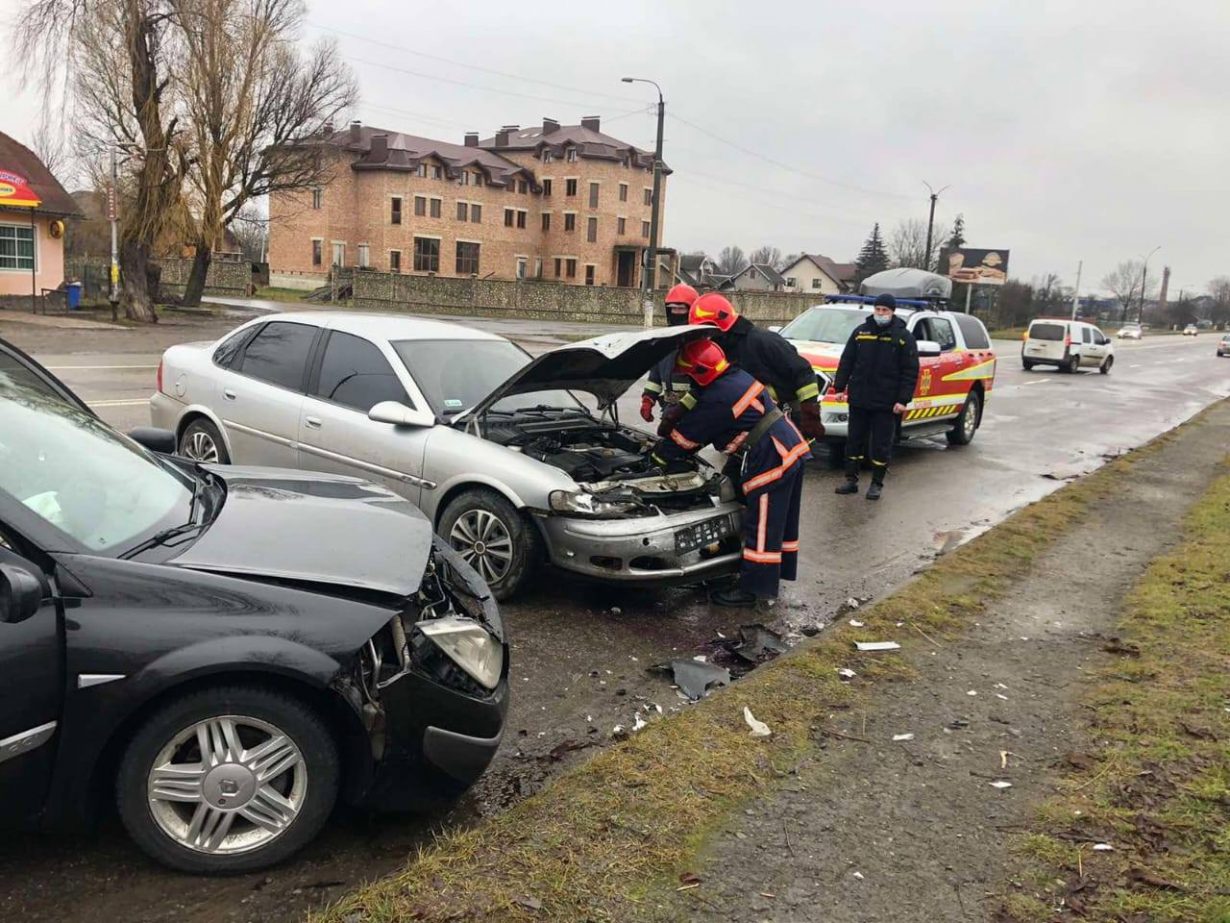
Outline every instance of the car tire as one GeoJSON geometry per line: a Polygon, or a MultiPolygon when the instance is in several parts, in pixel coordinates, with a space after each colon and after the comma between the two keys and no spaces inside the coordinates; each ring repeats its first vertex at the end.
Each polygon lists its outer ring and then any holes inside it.
{"type": "Polygon", "coordinates": [[[976,390],[971,390],[961,412],[952,428],[945,433],[949,445],[960,446],[968,445],[973,439],[980,424],[982,397],[980,392],[976,390]]]}
{"type": "Polygon", "coordinates": [[[1100,374],[1105,375],[1109,373],[1114,363],[1114,356],[1108,356],[1100,366],[1099,369],[1100,374]]]}
{"type": "Polygon", "coordinates": [[[1035,367],[1035,363],[1027,359],[1022,358],[1022,364],[1024,371],[1031,371],[1035,367]]]}
{"type": "Polygon", "coordinates": [[[204,463],[229,464],[230,458],[223,439],[217,427],[207,419],[199,418],[192,421],[181,434],[178,446],[178,454],[183,457],[204,463]]]}
{"type": "Polygon", "coordinates": [[[119,814],[132,839],[152,858],[170,867],[190,873],[220,875],[248,872],[282,862],[312,840],[327,820],[336,802],[340,780],[339,758],[335,740],[321,718],[300,701],[279,692],[250,686],[224,686],[191,693],[164,705],[141,725],[126,746],[117,773],[116,798],[119,814]],[[213,817],[229,817],[223,839],[194,846],[188,843],[200,814],[207,825],[213,817]],[[158,798],[151,776],[158,765],[175,765],[181,774],[164,784],[174,797],[158,798]],[[197,801],[182,774],[191,771],[194,756],[198,764],[215,763],[203,776],[197,801]],[[252,795],[242,808],[222,810],[214,800],[242,798],[246,790],[252,795]],[[222,744],[208,759],[201,754],[201,727],[206,740],[222,744]],[[269,766],[270,752],[260,753],[279,735],[284,742],[269,766]],[[291,815],[281,830],[269,830],[281,820],[269,808],[291,815]],[[274,771],[266,785],[258,785],[258,773],[274,771]],[[245,811],[266,821],[262,826],[250,821],[245,811]],[[224,767],[233,768],[229,774],[218,773],[224,767]]]}
{"type": "Polygon", "coordinates": [[[533,525],[525,520],[513,505],[501,495],[489,489],[471,489],[463,492],[450,501],[441,515],[438,532],[475,569],[488,585],[497,600],[503,601],[512,597],[520,590],[537,569],[541,556],[541,541],[533,525]]]}

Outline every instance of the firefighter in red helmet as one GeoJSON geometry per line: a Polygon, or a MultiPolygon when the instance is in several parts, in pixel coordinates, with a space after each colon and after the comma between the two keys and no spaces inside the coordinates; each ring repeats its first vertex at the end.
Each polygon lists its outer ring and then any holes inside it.
{"type": "Polygon", "coordinates": [[[738,461],[738,471],[747,505],[743,526],[743,555],[739,587],[713,593],[713,602],[727,606],[753,606],[758,600],[777,596],[780,579],[796,580],[799,544],[799,523],[804,461],[811,457],[807,440],[776,406],[766,387],[745,370],[731,365],[721,347],[709,339],[688,341],[678,352],[678,367],[695,382],[695,405],[653,449],[652,459],[663,467],[710,444],[738,461]]]}
{"type": "MultiPolygon", "coordinates": [[[[653,422],[653,406],[660,403],[665,409],[677,405],[690,388],[690,380],[676,369],[676,353],[671,353],[650,370],[647,383],[643,390],[640,413],[644,422],[653,422]]],[[[682,326],[688,324],[691,306],[699,296],[692,286],[681,283],[671,288],[664,298],[667,326],[682,326]]]]}

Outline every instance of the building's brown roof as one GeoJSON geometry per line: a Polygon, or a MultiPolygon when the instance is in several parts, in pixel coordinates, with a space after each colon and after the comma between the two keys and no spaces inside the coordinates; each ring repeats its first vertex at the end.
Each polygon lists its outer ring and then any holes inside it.
{"type": "Polygon", "coordinates": [[[857,266],[853,263],[838,263],[828,257],[818,254],[802,254],[796,262],[806,259],[810,261],[836,282],[840,284],[850,284],[857,278],[857,266]]]}
{"type": "Polygon", "coordinates": [[[525,174],[532,182],[533,176],[522,167],[507,159],[478,147],[460,145],[362,125],[353,124],[329,137],[329,142],[360,156],[351,166],[356,170],[389,170],[410,172],[416,170],[420,162],[429,158],[436,158],[445,165],[451,179],[461,170],[469,165],[483,168],[493,186],[506,186],[509,179],[525,174]],[[384,144],[377,140],[380,136],[385,138],[384,144]]]}
{"type": "Polygon", "coordinates": [[[6,169],[25,177],[31,188],[42,201],[37,213],[61,216],[75,216],[80,212],[73,199],[35,153],[6,134],[0,132],[0,169],[6,169]]]}
{"type": "MultiPolygon", "coordinates": [[[[596,118],[586,119],[587,125],[559,125],[550,120],[545,120],[544,125],[524,128],[510,127],[503,129],[494,136],[479,142],[481,149],[540,153],[544,148],[549,149],[554,156],[562,158],[567,147],[575,147],[580,157],[621,162],[628,159],[636,166],[651,170],[653,163],[653,154],[603,133],[597,127],[600,121],[596,118]]],[[[663,164],[663,174],[672,172],[663,164]]]]}

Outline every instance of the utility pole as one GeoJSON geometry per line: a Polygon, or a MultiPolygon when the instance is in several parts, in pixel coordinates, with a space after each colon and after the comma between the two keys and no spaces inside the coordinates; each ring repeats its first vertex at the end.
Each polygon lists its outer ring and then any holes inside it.
{"type": "Polygon", "coordinates": [[[1140,294],[1139,307],[1138,322],[1143,324],[1143,315],[1145,298],[1148,260],[1161,247],[1158,245],[1145,256],[1142,265],[1142,278],[1140,294]]]}
{"type": "Polygon", "coordinates": [[[1083,260],[1078,262],[1078,270],[1073,297],[1071,319],[1076,320],[1078,314],[1079,304],[1079,289],[1083,265],[1083,260]]]}
{"type": "Polygon", "coordinates": [[[110,165],[111,177],[107,200],[108,216],[110,224],[111,240],[111,257],[109,277],[110,281],[109,299],[111,306],[113,323],[117,320],[117,310],[119,299],[119,291],[118,236],[117,232],[118,168],[116,147],[112,144],[110,165]]]}
{"type": "Polygon", "coordinates": [[[925,264],[923,268],[927,271],[931,271],[933,228],[934,217],[936,204],[939,194],[946,190],[948,186],[943,187],[937,192],[925,181],[923,181],[930,194],[930,206],[926,241],[925,260],[925,264]]]}
{"type": "Polygon", "coordinates": [[[648,252],[648,264],[643,273],[644,294],[643,298],[644,316],[644,326],[653,327],[654,297],[656,280],[659,226],[660,220],[660,198],[664,121],[664,101],[661,88],[655,81],[643,78],[623,77],[621,82],[630,83],[638,82],[651,84],[658,91],[657,125],[653,172],[650,237],[648,252]]]}

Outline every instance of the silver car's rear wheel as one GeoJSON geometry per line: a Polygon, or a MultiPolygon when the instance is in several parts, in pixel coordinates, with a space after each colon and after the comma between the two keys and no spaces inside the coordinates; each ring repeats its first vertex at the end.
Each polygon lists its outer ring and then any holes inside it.
{"type": "Polygon", "coordinates": [[[178,454],[192,460],[212,464],[226,464],[230,461],[223,439],[215,426],[206,419],[196,419],[186,427],[179,440],[178,454]]]}
{"type": "Polygon", "coordinates": [[[485,509],[471,509],[462,514],[453,525],[449,535],[450,543],[462,556],[490,585],[506,577],[512,564],[513,552],[512,541],[508,529],[498,517],[485,509]]]}

